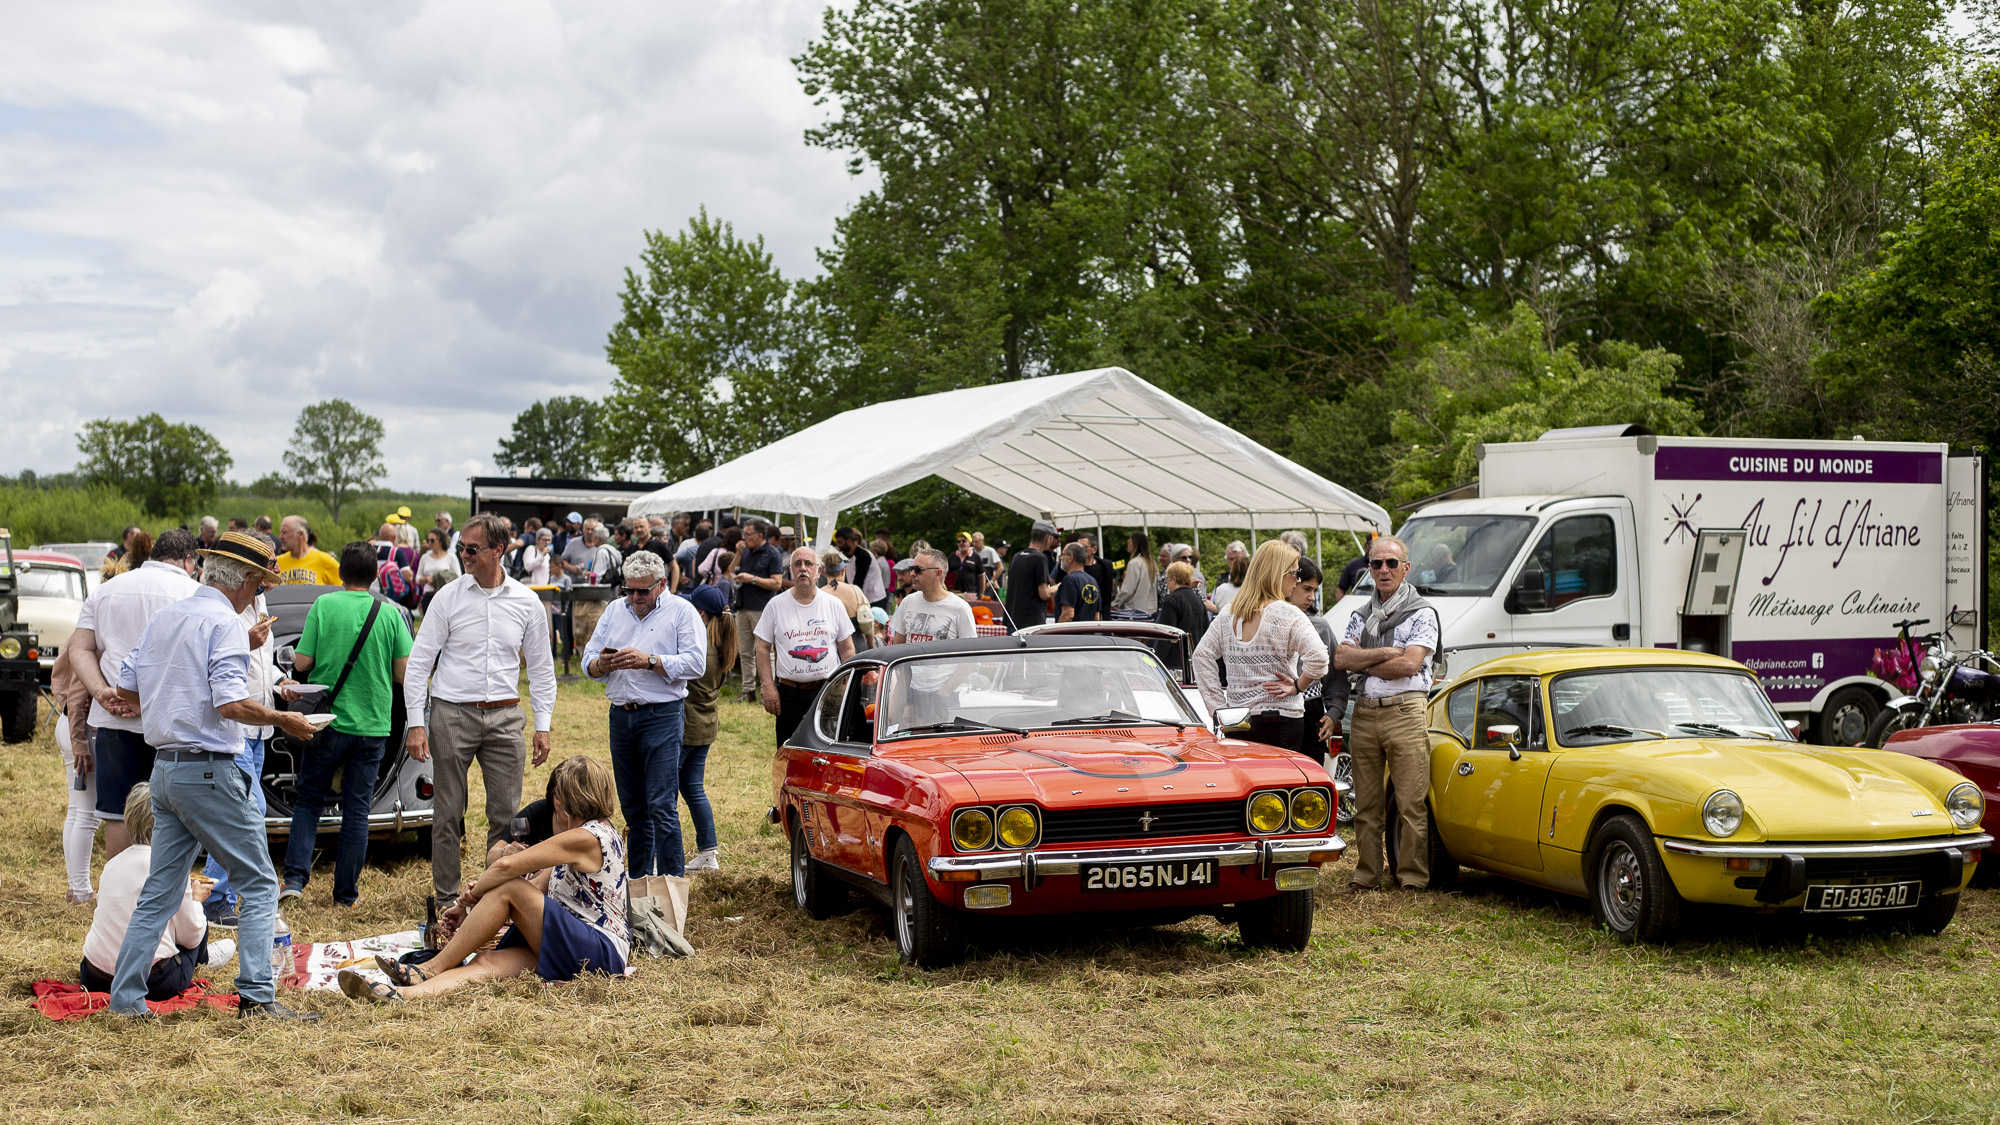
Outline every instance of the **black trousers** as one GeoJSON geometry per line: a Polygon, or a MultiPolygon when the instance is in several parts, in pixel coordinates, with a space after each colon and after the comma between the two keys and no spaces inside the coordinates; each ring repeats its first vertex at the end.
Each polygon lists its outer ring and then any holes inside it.
{"type": "Polygon", "coordinates": [[[776,718],[775,743],[781,748],[799,724],[808,714],[819,692],[818,684],[811,688],[793,688],[781,683],[776,686],[780,708],[776,718]]]}
{"type": "Polygon", "coordinates": [[[1245,740],[1256,742],[1300,753],[1304,729],[1304,719],[1300,717],[1288,717],[1275,712],[1260,712],[1249,717],[1249,731],[1239,736],[1245,740]]]}
{"type": "MultiPolygon", "coordinates": [[[[147,1000],[164,1001],[179,995],[193,984],[196,966],[208,963],[207,939],[206,934],[194,947],[180,949],[175,955],[158,959],[153,964],[147,980],[147,1000]]],[[[109,993],[113,979],[85,958],[80,961],[79,983],[87,991],[109,993]]]]}
{"type": "Polygon", "coordinates": [[[1315,761],[1321,761],[1325,754],[1326,744],[1319,735],[1321,720],[1325,713],[1323,699],[1319,697],[1312,697],[1304,700],[1305,710],[1299,752],[1315,761]]]}

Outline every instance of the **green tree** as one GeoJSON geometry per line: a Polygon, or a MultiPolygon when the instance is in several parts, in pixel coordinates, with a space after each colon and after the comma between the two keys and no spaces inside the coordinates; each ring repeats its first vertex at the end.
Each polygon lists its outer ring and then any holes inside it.
{"type": "Polygon", "coordinates": [[[1662,434],[1699,433],[1699,412],[1691,405],[1666,395],[1681,361],[1671,353],[1612,341],[1599,346],[1595,364],[1586,360],[1575,344],[1552,345],[1542,321],[1523,303],[1498,328],[1474,327],[1464,341],[1434,346],[1404,372],[1403,389],[1417,404],[1394,414],[1393,430],[1399,445],[1392,454],[1393,499],[1410,500],[1477,478],[1476,447],[1482,443],[1532,440],[1550,428],[1639,422],[1662,434]]]}
{"type": "Polygon", "coordinates": [[[138,502],[148,514],[156,516],[180,516],[194,513],[216,496],[233,460],[216,439],[198,425],[168,422],[156,412],[128,422],[103,419],[85,422],[78,442],[84,457],[78,470],[88,483],[108,485],[138,502]]]}
{"type": "Polygon", "coordinates": [[[545,478],[586,479],[592,476],[601,408],[582,396],[559,396],[534,403],[516,416],[510,436],[502,440],[494,456],[496,465],[507,470],[526,468],[545,478]]]}
{"type": "Polygon", "coordinates": [[[729,223],[710,219],[704,208],[679,235],[647,232],[639,270],[627,269],[621,300],[622,316],[609,333],[607,356],[618,372],[597,421],[596,458],[608,470],[683,479],[763,444],[820,411],[842,410],[816,377],[809,319],[795,311],[793,290],[775,266],[761,239],[740,240],[729,223]]]}
{"type": "Polygon", "coordinates": [[[381,453],[384,428],[381,421],[340,398],[307,405],[300,413],[284,461],[299,492],[323,500],[337,523],[344,500],[373,486],[386,472],[381,453]]]}

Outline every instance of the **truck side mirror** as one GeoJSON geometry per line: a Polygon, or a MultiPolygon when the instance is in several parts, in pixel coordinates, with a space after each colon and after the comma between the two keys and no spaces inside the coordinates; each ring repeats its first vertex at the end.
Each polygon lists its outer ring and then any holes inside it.
{"type": "Polygon", "coordinates": [[[1523,570],[1517,577],[1510,593],[1510,604],[1507,608],[1511,612],[1538,612],[1546,609],[1548,605],[1545,572],[1534,567],[1523,570]]]}

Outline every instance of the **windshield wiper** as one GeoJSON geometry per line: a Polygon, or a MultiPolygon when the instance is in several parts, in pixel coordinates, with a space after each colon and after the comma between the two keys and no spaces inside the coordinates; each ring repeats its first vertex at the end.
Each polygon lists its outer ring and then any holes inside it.
{"type": "Polygon", "coordinates": [[[906,728],[895,733],[899,735],[910,735],[957,731],[998,730],[1026,737],[1030,732],[1021,728],[989,722],[970,720],[960,716],[954,716],[942,722],[906,728]]]}
{"type": "Polygon", "coordinates": [[[1092,716],[1068,718],[1051,721],[1048,726],[1089,725],[1120,723],[1153,723],[1161,725],[1171,725],[1180,730],[1186,730],[1186,724],[1169,719],[1151,719],[1119,710],[1113,710],[1103,714],[1092,716]]]}
{"type": "Polygon", "coordinates": [[[1624,736],[1643,734],[1662,739],[1666,737],[1663,732],[1640,728],[1632,728],[1617,724],[1607,723],[1592,723],[1566,729],[1562,732],[1565,739],[1578,735],[1595,735],[1624,736]]]}
{"type": "Polygon", "coordinates": [[[1736,728],[1710,723],[1675,723],[1678,729],[1694,731],[1698,733],[1709,733],[1718,734],[1728,737],[1749,737],[1772,741],[1776,741],[1775,736],[1768,733],[1736,728]]]}

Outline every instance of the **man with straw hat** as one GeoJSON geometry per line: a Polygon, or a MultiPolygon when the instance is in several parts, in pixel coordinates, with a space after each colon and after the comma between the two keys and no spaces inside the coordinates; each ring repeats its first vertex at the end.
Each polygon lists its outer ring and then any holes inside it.
{"type": "Polygon", "coordinates": [[[189,868],[198,850],[205,849],[222,863],[238,893],[240,955],[237,982],[239,1015],[295,1020],[315,1019],[277,1003],[270,957],[279,885],[270,858],[264,821],[249,778],[234,762],[245,749],[243,726],[273,725],[304,741],[315,730],[302,714],[276,711],[253,697],[249,687],[250,644],[242,613],[265,587],[281,582],[272,547],[246,533],[230,532],[199,554],[205,558],[201,589],[153,614],[139,642],[120,664],[115,688],[119,697],[139,708],[147,744],[156,752],[150,783],[154,816],[153,863],[116,959],[110,1003],[113,1012],[150,1018],[146,1003],[147,979],[161,932],[185,896],[189,868]]]}

